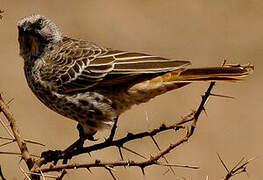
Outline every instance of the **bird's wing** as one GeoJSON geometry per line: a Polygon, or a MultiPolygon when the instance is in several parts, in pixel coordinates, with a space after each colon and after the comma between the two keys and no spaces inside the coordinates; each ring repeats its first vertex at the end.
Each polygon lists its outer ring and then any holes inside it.
{"type": "Polygon", "coordinates": [[[145,74],[149,74],[149,77],[155,74],[172,71],[183,68],[185,66],[190,64],[190,61],[171,60],[155,56],[153,56],[141,53],[135,53],[108,49],[99,47],[93,43],[69,39],[69,40],[63,42],[63,44],[58,53],[54,53],[47,58],[47,67],[48,71],[42,71],[42,79],[48,81],[52,81],[55,89],[61,93],[68,93],[85,89],[87,89],[96,85],[101,86],[111,86],[130,81],[139,76],[145,74]]]}

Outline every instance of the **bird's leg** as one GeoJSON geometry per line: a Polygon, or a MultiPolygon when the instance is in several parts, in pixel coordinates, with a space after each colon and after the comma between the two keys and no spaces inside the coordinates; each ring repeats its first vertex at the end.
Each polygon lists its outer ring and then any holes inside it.
{"type": "Polygon", "coordinates": [[[93,134],[89,135],[86,135],[84,132],[84,130],[81,124],[79,123],[78,122],[77,128],[79,132],[79,139],[76,141],[71,145],[63,151],[64,157],[63,164],[66,164],[68,159],[71,159],[72,157],[72,152],[73,152],[78,149],[78,150],[82,149],[84,144],[85,140],[96,141],[96,139],[94,139],[94,134],[95,136],[96,130],[93,134]]]}
{"type": "Polygon", "coordinates": [[[77,128],[79,132],[79,139],[76,141],[65,150],[63,151],[66,152],[71,152],[76,149],[82,149],[83,147],[84,141],[87,139],[92,141],[96,141],[96,139],[94,139],[94,134],[97,132],[94,132],[94,133],[90,135],[86,135],[84,132],[84,130],[82,126],[80,125],[82,124],[78,124],[77,127],[77,128]]]}
{"type": "Polygon", "coordinates": [[[114,119],[114,123],[109,136],[106,140],[106,142],[111,142],[113,140],[117,127],[118,119],[119,117],[118,116],[114,119]]]}
{"type": "Polygon", "coordinates": [[[52,150],[47,151],[43,152],[42,151],[41,157],[43,157],[47,163],[48,162],[54,161],[55,165],[59,159],[63,159],[63,164],[66,164],[68,160],[72,158],[72,154],[75,150],[79,150],[83,148],[84,143],[87,139],[92,141],[96,141],[96,139],[94,139],[94,135],[96,132],[96,130],[93,134],[89,135],[86,135],[84,132],[84,130],[81,124],[79,124],[78,123],[77,128],[79,132],[79,139],[76,141],[63,151],[59,150],[52,151],[52,150]]]}

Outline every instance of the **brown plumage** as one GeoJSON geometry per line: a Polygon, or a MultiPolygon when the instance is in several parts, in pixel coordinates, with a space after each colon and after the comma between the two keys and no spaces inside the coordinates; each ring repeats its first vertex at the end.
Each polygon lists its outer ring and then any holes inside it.
{"type": "Polygon", "coordinates": [[[19,34],[20,54],[24,59],[24,67],[26,78],[30,88],[39,99],[47,106],[60,114],[77,121],[82,125],[86,134],[92,134],[98,129],[108,125],[111,125],[115,118],[135,104],[146,102],[152,98],[171,90],[187,85],[193,81],[216,80],[234,81],[242,78],[252,72],[253,66],[231,66],[208,68],[202,68],[192,69],[187,67],[192,63],[184,60],[168,59],[141,53],[137,53],[108,49],[87,41],[73,39],[63,35],[54,23],[44,16],[40,15],[32,15],[21,19],[18,23],[19,34]]]}

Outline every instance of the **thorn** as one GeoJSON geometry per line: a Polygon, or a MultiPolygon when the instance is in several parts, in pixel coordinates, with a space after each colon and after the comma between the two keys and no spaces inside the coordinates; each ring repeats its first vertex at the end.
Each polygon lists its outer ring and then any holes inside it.
{"type": "Polygon", "coordinates": [[[140,166],[141,170],[143,175],[145,176],[145,172],[144,169],[145,167],[144,166],[140,166]]]}
{"type": "Polygon", "coordinates": [[[109,172],[111,176],[113,179],[113,180],[117,180],[116,179],[112,171],[113,168],[107,167],[105,167],[109,172]]]}
{"type": "Polygon", "coordinates": [[[163,166],[173,167],[171,166],[181,168],[198,169],[200,169],[200,167],[198,166],[182,165],[178,164],[170,164],[166,163],[168,164],[162,163],[157,162],[156,165],[163,166]]]}
{"type": "Polygon", "coordinates": [[[240,164],[244,161],[245,157],[242,157],[240,161],[230,170],[233,171],[239,166],[240,166],[240,164]]]}
{"type": "Polygon", "coordinates": [[[164,175],[166,175],[170,170],[171,169],[167,169],[163,174],[164,175]]]}
{"type": "Polygon", "coordinates": [[[115,170],[113,165],[106,165],[105,168],[111,170],[111,171],[115,171],[116,173],[116,170],[115,170]]]}
{"type": "Polygon", "coordinates": [[[159,129],[161,130],[166,129],[166,125],[164,124],[162,124],[159,129]]]}
{"type": "Polygon", "coordinates": [[[208,115],[206,110],[205,107],[202,107],[202,109],[208,119],[208,115]]]}
{"type": "Polygon", "coordinates": [[[128,148],[123,146],[120,147],[128,151],[141,157],[145,159],[148,159],[146,157],[128,148]]]}
{"type": "Polygon", "coordinates": [[[100,164],[102,162],[100,160],[96,159],[95,162],[95,164],[100,164]]]}
{"type": "Polygon", "coordinates": [[[190,133],[190,128],[188,127],[186,127],[186,133],[188,137],[190,133]]]}
{"type": "Polygon", "coordinates": [[[2,147],[10,144],[16,141],[14,140],[10,141],[9,141],[0,145],[0,147],[2,147]]]}
{"type": "Polygon", "coordinates": [[[91,158],[92,157],[91,154],[91,152],[88,152],[88,154],[91,158]]]}
{"type": "Polygon", "coordinates": [[[1,119],[0,118],[0,122],[3,127],[4,127],[6,131],[12,139],[15,139],[13,134],[9,128],[8,129],[9,126],[1,119]]]}
{"type": "MultiPolygon", "coordinates": [[[[45,145],[36,141],[33,141],[28,139],[24,139],[26,143],[37,144],[35,145],[45,146],[45,145]]],[[[16,140],[11,138],[5,137],[0,136],[0,139],[13,141],[17,141],[16,140]]]]}
{"type": "Polygon", "coordinates": [[[133,133],[128,132],[126,137],[130,137],[134,135],[133,133]]]}
{"type": "Polygon", "coordinates": [[[14,99],[15,98],[11,98],[6,104],[7,106],[11,105],[9,104],[12,103],[14,99]]]}
{"type": "Polygon", "coordinates": [[[220,156],[219,153],[216,153],[221,163],[227,172],[230,173],[230,172],[227,167],[226,165],[220,156]]]}
{"type": "Polygon", "coordinates": [[[222,63],[221,65],[223,68],[226,64],[227,60],[228,59],[224,58],[222,63]]]}
{"type": "Polygon", "coordinates": [[[248,178],[250,177],[250,176],[247,170],[245,172],[248,178]]]}
{"type": "Polygon", "coordinates": [[[28,180],[32,180],[31,179],[23,169],[21,166],[19,166],[20,170],[28,180]]]}
{"type": "Polygon", "coordinates": [[[155,136],[150,136],[155,145],[160,152],[161,150],[157,142],[154,137],[155,136]]]}
{"type": "MultiPolygon", "coordinates": [[[[150,136],[152,140],[156,146],[159,151],[161,151],[161,149],[154,137],[155,136],[150,136]]],[[[166,161],[164,162],[169,163],[165,156],[162,156],[162,158],[166,161]]],[[[172,167],[169,167],[169,168],[172,172],[175,176],[175,173],[172,167]]]]}
{"type": "MultiPolygon", "coordinates": [[[[122,162],[124,160],[122,152],[120,147],[118,145],[118,149],[122,162]]],[[[125,166],[124,165],[124,167],[125,167],[125,166]]]]}
{"type": "Polygon", "coordinates": [[[90,168],[90,167],[85,168],[92,174],[92,172],[90,168]]]}
{"type": "Polygon", "coordinates": [[[45,180],[45,176],[41,170],[40,169],[40,173],[43,179],[44,180],[45,180]]]}
{"type": "Polygon", "coordinates": [[[210,93],[210,96],[220,97],[224,98],[235,99],[235,97],[224,95],[216,94],[210,93]]]}

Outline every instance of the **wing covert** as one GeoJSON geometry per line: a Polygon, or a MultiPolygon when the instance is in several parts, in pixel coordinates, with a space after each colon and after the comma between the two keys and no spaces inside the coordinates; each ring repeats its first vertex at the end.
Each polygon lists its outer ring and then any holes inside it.
{"type": "Polygon", "coordinates": [[[137,53],[106,49],[89,42],[66,38],[58,51],[54,50],[47,59],[48,63],[48,67],[44,68],[41,75],[43,81],[53,82],[54,89],[61,93],[68,93],[85,89],[87,89],[96,85],[110,86],[132,80],[133,79],[143,74],[150,74],[167,72],[182,68],[191,63],[188,61],[171,60],[155,56],[148,55],[143,53],[137,53]]]}

